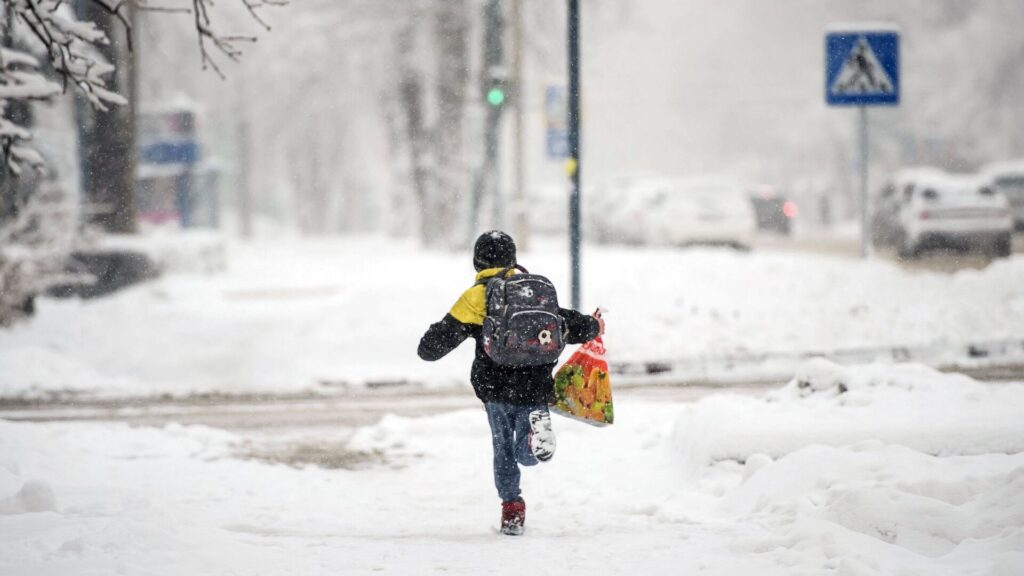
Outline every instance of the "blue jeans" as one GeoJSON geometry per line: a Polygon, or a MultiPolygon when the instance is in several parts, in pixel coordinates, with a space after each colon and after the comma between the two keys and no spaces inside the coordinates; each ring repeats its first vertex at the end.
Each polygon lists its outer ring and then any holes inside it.
{"type": "Polygon", "coordinates": [[[532,453],[528,442],[530,430],[529,413],[539,409],[548,410],[546,405],[529,405],[523,406],[499,403],[484,403],[491,430],[494,455],[493,465],[495,486],[502,501],[514,500],[521,495],[519,465],[528,466],[536,465],[538,461],[532,453]]]}

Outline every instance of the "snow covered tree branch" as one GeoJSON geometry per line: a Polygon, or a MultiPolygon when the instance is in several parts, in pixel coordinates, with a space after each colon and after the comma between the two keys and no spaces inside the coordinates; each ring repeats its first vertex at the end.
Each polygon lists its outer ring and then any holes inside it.
{"type": "MultiPolygon", "coordinates": [[[[114,70],[114,66],[100,58],[92,48],[96,45],[108,44],[109,40],[106,35],[94,22],[79,22],[63,0],[7,0],[8,10],[12,20],[16,19],[23,24],[42,47],[53,70],[61,77],[65,90],[70,83],[86,95],[93,106],[104,110],[108,104],[125,104],[124,98],[108,90],[104,77],[114,70]]],[[[122,0],[112,5],[100,0],[89,0],[95,5],[117,17],[126,28],[131,28],[124,14],[126,0],[122,0]]]]}
{"type": "MultiPolygon", "coordinates": [[[[110,44],[110,40],[99,23],[79,20],[67,0],[4,0],[0,21],[4,45],[0,50],[0,113],[4,112],[6,100],[48,100],[73,88],[86,97],[91,106],[98,110],[108,110],[109,106],[126,104],[126,99],[109,88],[108,80],[117,63],[107,61],[96,48],[110,44]],[[47,71],[56,76],[57,82],[46,78],[47,71]]],[[[173,0],[158,5],[146,0],[80,0],[117,20],[125,28],[129,51],[132,43],[130,11],[134,9],[174,14],[190,14],[193,18],[203,69],[212,68],[220,77],[224,75],[214,56],[217,52],[235,62],[242,54],[239,44],[257,40],[254,36],[226,35],[215,29],[212,16],[213,0],[176,0],[189,5],[176,5],[173,0]]],[[[42,159],[23,144],[31,138],[31,129],[5,117],[0,122],[0,141],[7,166],[14,175],[20,175],[22,164],[39,167],[42,159]]],[[[288,0],[236,0],[263,29],[270,29],[259,13],[264,7],[285,5],[288,0]]]]}

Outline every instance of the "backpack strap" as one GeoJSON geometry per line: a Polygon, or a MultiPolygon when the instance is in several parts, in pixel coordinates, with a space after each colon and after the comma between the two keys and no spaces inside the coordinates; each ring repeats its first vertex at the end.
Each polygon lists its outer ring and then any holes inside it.
{"type": "Polygon", "coordinates": [[[474,283],[474,286],[479,285],[487,285],[492,279],[499,278],[505,278],[510,271],[517,269],[526,274],[530,273],[526,268],[518,264],[514,264],[514,265],[506,267],[494,275],[489,277],[478,280],[474,283]]]}

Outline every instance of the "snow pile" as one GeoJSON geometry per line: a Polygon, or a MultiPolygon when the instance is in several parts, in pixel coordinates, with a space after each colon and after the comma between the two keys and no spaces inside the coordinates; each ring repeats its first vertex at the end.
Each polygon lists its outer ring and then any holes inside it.
{"type": "Polygon", "coordinates": [[[734,543],[737,553],[769,554],[782,563],[813,565],[851,575],[917,573],[940,574],[1017,574],[1024,565],[1024,505],[1018,497],[1024,487],[1024,454],[996,454],[962,457],[933,457],[901,446],[867,442],[845,447],[810,446],[764,465],[720,500],[716,511],[722,517],[761,526],[770,535],[747,537],[734,543]]]}
{"type": "Polygon", "coordinates": [[[1018,574],[1024,567],[1024,502],[1020,498],[1024,477],[1024,384],[983,385],[960,375],[943,375],[921,366],[887,366],[841,367],[819,359],[806,363],[788,385],[759,399],[724,395],[710,397],[684,409],[672,437],[686,477],[701,490],[680,490],[658,512],[671,521],[734,521],[757,526],[768,535],[746,535],[733,543],[735,552],[761,554],[787,566],[814,566],[852,576],[871,574],[1018,574]]]}
{"type": "Polygon", "coordinates": [[[53,490],[46,482],[32,480],[25,483],[17,493],[10,497],[0,501],[0,515],[8,515],[52,511],[57,509],[56,500],[53,490]]]}
{"type": "Polygon", "coordinates": [[[728,459],[743,461],[755,453],[778,457],[811,445],[841,446],[871,440],[903,445],[928,454],[943,455],[1024,452],[1024,419],[1021,414],[1024,385],[987,386],[961,375],[939,373],[922,365],[871,365],[849,369],[817,358],[805,364],[787,386],[762,398],[714,396],[687,408],[675,431],[677,445],[686,459],[700,466],[713,461],[728,459]]]}

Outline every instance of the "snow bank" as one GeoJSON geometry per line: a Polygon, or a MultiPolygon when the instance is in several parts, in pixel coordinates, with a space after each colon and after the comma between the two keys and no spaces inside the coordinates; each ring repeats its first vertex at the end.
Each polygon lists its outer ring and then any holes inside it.
{"type": "Polygon", "coordinates": [[[220,275],[172,274],[106,298],[90,301],[40,301],[38,316],[0,335],[0,395],[37,395],[49,392],[69,391],[114,395],[184,394],[204,392],[238,393],[328,391],[353,386],[413,383],[448,387],[467,380],[472,351],[467,345],[442,364],[427,365],[414,355],[418,339],[428,324],[439,319],[454,301],[473,269],[466,264],[457,267],[450,255],[424,255],[410,245],[369,239],[361,241],[230,246],[230,271],[220,275]],[[443,280],[427,282],[412,291],[408,282],[433,271],[443,280]]]}
{"type": "MultiPolygon", "coordinates": [[[[425,251],[412,243],[380,238],[263,241],[228,245],[224,274],[173,274],[93,302],[41,300],[37,316],[0,334],[0,395],[34,395],[63,390],[118,395],[287,392],[327,392],[369,385],[467,386],[472,347],[467,344],[439,363],[420,362],[414,351],[427,325],[440,319],[474,277],[468,254],[425,251]]],[[[588,247],[584,272],[585,311],[601,305],[608,310],[606,339],[610,362],[687,359],[697,365],[731,356],[896,346],[963,347],[967,342],[1023,338],[1024,314],[1024,258],[1017,257],[952,275],[910,272],[888,263],[787,253],[737,253],[725,250],[677,250],[588,247]]],[[[539,242],[520,258],[531,270],[547,275],[568,294],[568,269],[564,245],[539,242]]],[[[159,237],[153,249],[164,254],[171,241],[159,237]]]]}
{"type": "Polygon", "coordinates": [[[1008,529],[1024,527],[1024,506],[1017,506],[1009,496],[1021,488],[1024,481],[1024,457],[1019,454],[976,457],[934,457],[907,448],[870,441],[844,447],[812,446],[800,449],[760,468],[721,500],[721,511],[738,516],[767,515],[824,520],[889,543],[898,543],[918,554],[936,556],[947,553],[969,538],[980,539],[998,536],[1008,529]]]}
{"type": "Polygon", "coordinates": [[[811,566],[853,576],[872,574],[1019,574],[1024,567],[1024,502],[1019,498],[1024,480],[1024,385],[983,385],[960,375],[944,375],[921,366],[883,366],[843,367],[821,360],[809,361],[786,387],[757,399],[723,395],[705,399],[682,410],[673,433],[673,446],[690,481],[716,497],[710,500],[685,489],[674,494],[658,512],[675,522],[727,518],[761,527],[768,535],[744,536],[733,542],[736,553],[764,554],[792,568],[811,566]]]}
{"type": "Polygon", "coordinates": [[[985,386],[962,375],[946,375],[920,365],[871,365],[850,369],[820,359],[807,362],[787,386],[762,398],[716,395],[687,408],[685,416],[679,419],[675,433],[677,446],[684,458],[698,466],[724,459],[743,461],[755,453],[778,457],[812,445],[842,446],[868,440],[902,445],[927,454],[942,455],[997,453],[1014,453],[1024,451],[1024,385],[985,386]]]}
{"type": "MultiPolygon", "coordinates": [[[[907,448],[875,442],[866,442],[844,447],[814,446],[803,448],[761,467],[717,502],[716,514],[763,527],[770,535],[741,538],[733,544],[737,553],[769,554],[781,561],[838,570],[839,574],[1017,574],[1024,565],[1024,505],[1018,497],[1024,487],[1024,455],[1019,453],[952,457],[930,456],[907,448]]],[[[687,517],[687,513],[670,507],[664,512],[670,517],[687,517]]]]}

